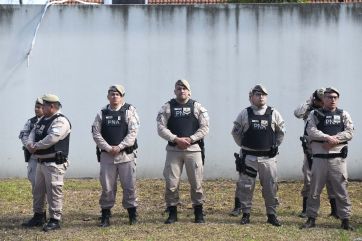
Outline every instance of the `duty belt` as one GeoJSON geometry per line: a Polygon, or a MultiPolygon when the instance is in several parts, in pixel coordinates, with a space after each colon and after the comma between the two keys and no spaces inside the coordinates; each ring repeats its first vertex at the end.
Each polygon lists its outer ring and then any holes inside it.
{"type": "Polygon", "coordinates": [[[314,154],[313,157],[325,159],[335,158],[340,157],[344,157],[344,154],[342,153],[330,153],[328,154],[314,154]]]}
{"type": "Polygon", "coordinates": [[[257,156],[260,157],[264,156],[268,156],[270,155],[270,151],[255,151],[242,149],[242,154],[249,155],[257,156]]]}
{"type": "Polygon", "coordinates": [[[348,146],[344,146],[339,153],[335,153],[319,154],[314,154],[313,157],[325,159],[335,158],[339,157],[344,158],[346,158],[348,154],[348,146]]]}
{"type": "MultiPolygon", "coordinates": [[[[177,144],[173,142],[169,142],[167,143],[171,146],[176,146],[177,144]]],[[[199,143],[195,142],[190,145],[193,145],[197,144],[199,143]]]]}
{"type": "MultiPolygon", "coordinates": [[[[310,142],[324,143],[327,141],[313,140],[310,142]]],[[[340,145],[348,144],[348,142],[343,142],[341,143],[337,144],[340,145]]]]}
{"type": "Polygon", "coordinates": [[[41,163],[47,163],[56,162],[56,161],[55,157],[51,158],[38,158],[38,162],[41,163]]]}

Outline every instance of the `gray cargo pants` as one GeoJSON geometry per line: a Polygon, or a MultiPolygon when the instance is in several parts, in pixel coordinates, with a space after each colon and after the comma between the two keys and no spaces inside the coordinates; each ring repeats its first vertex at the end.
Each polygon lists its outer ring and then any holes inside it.
{"type": "Polygon", "coordinates": [[[27,176],[29,181],[30,181],[32,188],[32,193],[34,196],[34,191],[36,175],[37,161],[38,160],[32,157],[31,157],[28,162],[27,165],[27,176]]]}
{"type": "Polygon", "coordinates": [[[202,163],[201,152],[179,151],[167,151],[166,161],[163,173],[166,182],[165,193],[165,201],[167,207],[172,206],[176,206],[179,202],[179,187],[181,176],[183,169],[184,164],[188,179],[191,186],[190,192],[192,204],[194,206],[203,204],[205,198],[203,192],[202,186],[203,176],[203,167],[202,163]]]}
{"type": "Polygon", "coordinates": [[[116,165],[113,161],[113,157],[106,153],[101,153],[100,170],[100,182],[102,187],[102,191],[99,202],[101,209],[110,209],[114,206],[116,197],[117,187],[118,177],[119,179],[123,190],[122,205],[125,209],[139,206],[137,205],[136,183],[136,166],[134,154],[128,155],[131,161],[118,163],[116,165]]]}
{"type": "MultiPolygon", "coordinates": [[[[302,168],[304,179],[303,188],[301,192],[302,197],[307,197],[309,196],[310,188],[311,177],[312,173],[311,169],[309,169],[309,166],[306,155],[304,155],[303,167],[302,168]]],[[[335,194],[332,186],[329,180],[327,180],[326,185],[327,192],[328,196],[329,199],[333,199],[335,198],[335,194]]],[[[312,167],[313,169],[313,164],[312,167]]]]}
{"type": "Polygon", "coordinates": [[[63,193],[62,189],[64,184],[64,175],[68,165],[68,163],[58,165],[54,163],[37,163],[36,176],[34,191],[33,196],[33,209],[34,213],[43,213],[45,208],[45,195],[46,195],[49,208],[49,216],[54,219],[59,220],[61,219],[63,203],[63,193]]]}
{"type": "MultiPolygon", "coordinates": [[[[267,214],[276,214],[276,208],[279,204],[277,196],[278,185],[277,184],[277,165],[276,158],[257,157],[248,155],[246,155],[245,162],[246,165],[258,171],[261,187],[262,185],[262,195],[264,199],[266,211],[267,214]]],[[[237,188],[241,191],[236,192],[241,203],[242,213],[250,213],[252,205],[253,192],[255,188],[256,178],[251,177],[245,174],[240,173],[239,177],[239,181],[237,183],[237,188]]]]}
{"type": "Polygon", "coordinates": [[[331,184],[335,193],[337,212],[338,217],[341,219],[349,218],[351,214],[351,204],[347,189],[348,185],[348,178],[347,171],[346,160],[342,158],[334,158],[328,159],[314,158],[313,166],[312,170],[311,187],[310,193],[307,202],[307,217],[317,218],[320,205],[320,195],[324,187],[329,180],[331,184]]]}

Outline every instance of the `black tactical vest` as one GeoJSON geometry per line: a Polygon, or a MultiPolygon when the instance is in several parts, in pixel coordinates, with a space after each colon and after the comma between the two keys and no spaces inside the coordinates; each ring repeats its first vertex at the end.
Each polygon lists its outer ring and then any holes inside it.
{"type": "Polygon", "coordinates": [[[37,122],[38,118],[39,117],[35,116],[29,119],[30,124],[29,127],[30,132],[34,127],[35,123],[37,122]]]}
{"type": "Polygon", "coordinates": [[[267,150],[274,146],[276,142],[275,139],[275,134],[271,126],[272,122],[272,114],[273,110],[268,106],[266,110],[264,115],[255,115],[252,108],[250,107],[247,108],[248,116],[249,128],[244,134],[243,138],[242,145],[249,148],[259,150],[259,149],[263,150],[263,149],[267,150]]]}
{"type": "Polygon", "coordinates": [[[109,145],[115,146],[120,144],[127,135],[128,133],[128,125],[126,122],[126,111],[130,108],[129,104],[126,103],[117,111],[110,110],[107,105],[107,108],[102,110],[102,114],[101,133],[102,136],[109,145]]]}
{"type": "Polygon", "coordinates": [[[178,103],[174,98],[169,101],[170,106],[171,114],[167,124],[167,128],[171,131],[171,133],[180,137],[188,137],[194,134],[199,128],[199,123],[197,119],[194,114],[194,105],[195,101],[191,99],[186,103],[182,104],[178,103]]]}
{"type": "MultiPolygon", "coordinates": [[[[35,126],[35,142],[37,142],[45,138],[48,134],[48,130],[51,124],[55,119],[59,117],[63,117],[67,119],[70,125],[71,125],[67,117],[60,113],[58,113],[47,119],[43,116],[35,126]]],[[[55,153],[61,151],[65,157],[67,157],[69,153],[69,148],[70,132],[64,139],[59,141],[55,144],[47,149],[37,150],[36,150],[35,154],[43,155],[46,154],[50,154],[55,153]]]]}
{"type": "Polygon", "coordinates": [[[315,111],[314,110],[314,114],[317,118],[319,123],[317,125],[317,129],[321,131],[326,134],[333,136],[340,132],[344,131],[344,127],[343,116],[342,117],[343,110],[339,109],[337,109],[333,112],[323,109],[319,109],[315,111]]]}

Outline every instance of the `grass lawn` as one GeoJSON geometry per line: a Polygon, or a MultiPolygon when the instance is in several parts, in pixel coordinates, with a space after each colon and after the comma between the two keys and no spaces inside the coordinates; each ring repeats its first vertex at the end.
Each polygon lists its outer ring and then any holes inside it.
{"type": "Polygon", "coordinates": [[[163,198],[164,182],[158,179],[138,179],[139,215],[139,223],[132,226],[128,225],[128,212],[121,207],[121,187],[119,186],[116,206],[112,209],[111,228],[101,228],[97,227],[100,210],[98,202],[101,188],[98,179],[66,179],[64,189],[65,201],[63,213],[62,229],[47,233],[42,232],[40,228],[25,229],[21,227],[21,223],[32,216],[32,200],[30,190],[30,183],[25,179],[0,179],[0,240],[140,240],[243,240],[247,241],[256,240],[321,240],[325,241],[336,240],[362,240],[362,182],[350,182],[349,189],[352,202],[353,215],[350,221],[357,230],[353,232],[340,229],[340,221],[328,216],[330,211],[325,192],[322,196],[320,216],[317,220],[317,227],[309,230],[300,230],[299,226],[306,221],[298,217],[301,207],[300,191],[302,186],[302,182],[280,182],[279,187],[279,204],[278,215],[283,224],[283,227],[274,227],[266,223],[266,218],[264,205],[259,183],[256,187],[250,225],[239,225],[240,217],[230,217],[227,213],[231,210],[234,200],[234,194],[235,182],[231,180],[209,180],[204,183],[204,190],[208,199],[204,205],[206,224],[196,224],[192,222],[194,217],[189,194],[189,184],[184,181],[181,185],[181,196],[182,204],[179,208],[179,222],[173,225],[162,224],[166,218],[163,198]]]}

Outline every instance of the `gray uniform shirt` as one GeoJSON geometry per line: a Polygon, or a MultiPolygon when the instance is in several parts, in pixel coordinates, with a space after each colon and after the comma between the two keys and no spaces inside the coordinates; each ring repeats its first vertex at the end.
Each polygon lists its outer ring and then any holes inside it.
{"type": "MultiPolygon", "coordinates": [[[[32,131],[31,126],[31,122],[29,118],[25,124],[22,130],[20,131],[19,138],[24,146],[26,146],[27,145],[29,136],[31,131],[32,131]]],[[[37,118],[37,120],[38,122],[40,118],[37,118]]]]}
{"type": "Polygon", "coordinates": [[[303,119],[305,123],[306,123],[308,116],[311,110],[312,102],[312,101],[313,100],[309,99],[295,109],[294,112],[295,117],[299,119],[303,119]]]}
{"type": "MultiPolygon", "coordinates": [[[[307,120],[308,122],[306,131],[311,141],[312,154],[317,154],[338,153],[346,144],[341,144],[334,147],[328,150],[323,147],[323,143],[318,142],[314,142],[313,140],[320,141],[325,141],[325,139],[328,135],[317,129],[317,126],[319,122],[317,117],[314,115],[315,109],[309,115],[307,120]]],[[[347,112],[343,110],[342,116],[344,124],[344,131],[338,133],[336,136],[340,142],[346,142],[351,140],[353,136],[354,129],[352,120],[350,116],[347,112]]]]}
{"type": "MultiPolygon", "coordinates": [[[[294,112],[295,117],[299,119],[303,119],[304,121],[304,128],[307,122],[308,117],[310,113],[313,109],[312,108],[312,97],[306,101],[295,109],[294,112]]],[[[307,149],[308,153],[311,153],[310,142],[310,138],[308,135],[304,135],[304,130],[303,128],[303,136],[306,138],[307,142],[307,149]]]]}
{"type": "MultiPolygon", "coordinates": [[[[190,137],[193,143],[203,138],[208,134],[209,130],[209,118],[207,110],[199,103],[195,101],[194,106],[194,116],[198,119],[199,125],[199,129],[192,135],[190,137]]],[[[172,133],[167,127],[168,121],[171,115],[170,105],[168,102],[162,106],[160,111],[158,112],[157,119],[157,129],[159,136],[166,140],[170,142],[174,142],[174,141],[177,136],[172,133]]],[[[177,146],[173,146],[167,145],[165,150],[174,151],[200,151],[200,146],[195,144],[190,146],[185,150],[180,150],[177,146]]]]}
{"type": "MultiPolygon", "coordinates": [[[[231,133],[234,139],[235,143],[243,149],[247,149],[251,150],[252,149],[242,146],[243,136],[244,138],[244,133],[248,130],[249,126],[248,114],[247,109],[243,109],[234,122],[234,125],[231,133]]],[[[282,143],[285,133],[285,124],[283,119],[279,112],[276,109],[272,108],[273,112],[272,113],[272,121],[271,126],[275,133],[276,137],[276,145],[278,146],[282,143]]],[[[254,105],[251,105],[251,109],[252,108],[255,115],[264,115],[266,110],[268,106],[266,105],[259,109],[259,108],[254,105]]]]}
{"type": "MultiPolygon", "coordinates": [[[[22,143],[25,148],[27,147],[28,140],[31,130],[32,132],[31,125],[32,125],[30,119],[25,123],[25,124],[22,130],[20,131],[19,138],[20,139],[22,143]]],[[[38,117],[36,122],[37,122],[38,122],[40,118],[39,119],[38,117]]],[[[31,154],[31,158],[34,158],[33,154],[32,156],[31,154]]],[[[36,124],[35,122],[34,127],[35,125],[36,124]]]]}

